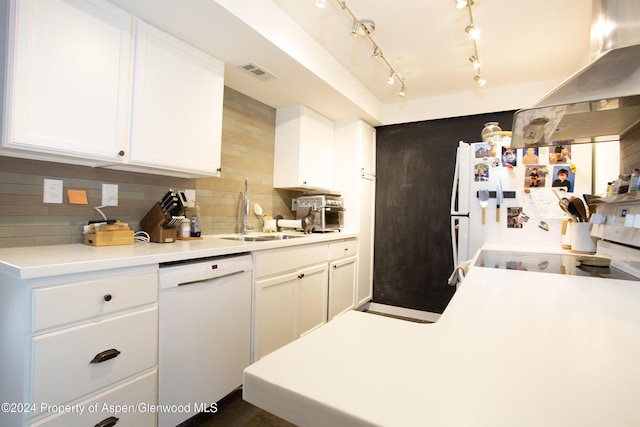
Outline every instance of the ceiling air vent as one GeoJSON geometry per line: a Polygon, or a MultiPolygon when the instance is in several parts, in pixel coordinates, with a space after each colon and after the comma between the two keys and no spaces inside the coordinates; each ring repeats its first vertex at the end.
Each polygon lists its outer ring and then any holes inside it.
{"type": "Polygon", "coordinates": [[[260,80],[264,81],[268,81],[278,78],[268,71],[261,67],[253,63],[247,63],[245,64],[239,65],[239,69],[240,68],[248,73],[249,73],[260,80]]]}

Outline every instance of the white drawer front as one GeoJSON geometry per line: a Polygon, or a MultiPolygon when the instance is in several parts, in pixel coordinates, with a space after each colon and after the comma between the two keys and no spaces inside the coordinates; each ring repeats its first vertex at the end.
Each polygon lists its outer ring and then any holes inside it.
{"type": "Polygon", "coordinates": [[[117,425],[143,427],[152,427],[156,425],[156,414],[153,410],[156,401],[157,371],[153,370],[132,380],[107,390],[88,399],[72,405],[66,408],[50,408],[59,411],[59,415],[55,415],[30,424],[30,427],[78,427],[93,426],[111,417],[117,418],[117,425]]]}
{"type": "Polygon", "coordinates": [[[357,255],[357,242],[354,238],[353,240],[349,240],[332,243],[329,246],[329,260],[332,261],[341,259],[357,255]]]}
{"type": "Polygon", "coordinates": [[[157,365],[157,328],[158,322],[157,309],[153,308],[137,312],[37,336],[32,339],[33,347],[33,395],[31,401],[38,405],[42,403],[53,404],[64,403],[157,365]],[[116,356],[100,363],[90,363],[96,355],[114,348],[121,353],[116,356]]]}
{"type": "Polygon", "coordinates": [[[328,249],[327,244],[320,244],[318,245],[303,245],[290,248],[277,249],[266,251],[261,251],[257,253],[254,271],[254,278],[260,278],[276,274],[280,274],[300,268],[316,264],[327,261],[328,253],[328,249]]]}
{"type": "Polygon", "coordinates": [[[117,311],[157,301],[158,293],[157,270],[152,270],[122,275],[115,275],[63,285],[34,289],[34,312],[33,331],[65,324],[98,316],[113,313],[117,311]]]}

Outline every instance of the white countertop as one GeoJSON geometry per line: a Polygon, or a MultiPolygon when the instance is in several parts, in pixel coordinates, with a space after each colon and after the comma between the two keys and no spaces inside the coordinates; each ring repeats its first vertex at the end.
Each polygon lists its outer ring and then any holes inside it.
{"type": "Polygon", "coordinates": [[[462,285],[436,324],[421,324],[355,311],[348,312],[306,336],[265,357],[245,370],[244,395],[246,400],[300,426],[350,426],[369,425],[392,426],[546,426],[639,426],[638,389],[640,382],[640,283],[476,267],[470,270],[462,285]]]}
{"type": "Polygon", "coordinates": [[[222,239],[225,235],[204,236],[202,240],[181,240],[171,243],[136,243],[132,245],[107,246],[97,247],[81,244],[10,248],[0,248],[0,272],[19,279],[28,279],[108,269],[128,267],[247,252],[343,239],[356,237],[358,234],[341,232],[342,233],[315,233],[292,239],[263,242],[245,242],[222,239]]]}

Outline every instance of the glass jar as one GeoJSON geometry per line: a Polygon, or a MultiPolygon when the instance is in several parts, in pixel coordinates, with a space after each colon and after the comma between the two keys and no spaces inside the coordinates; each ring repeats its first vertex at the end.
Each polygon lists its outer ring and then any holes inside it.
{"type": "Polygon", "coordinates": [[[615,184],[614,193],[614,195],[627,193],[629,190],[629,184],[631,175],[629,174],[620,174],[618,179],[615,184]]]}
{"type": "Polygon", "coordinates": [[[640,191],[640,168],[636,168],[632,174],[631,175],[629,187],[629,192],[635,192],[640,191]]]}
{"type": "Polygon", "coordinates": [[[188,218],[184,218],[178,227],[178,235],[179,237],[184,238],[190,237],[191,226],[191,222],[188,218]]]}
{"type": "Polygon", "coordinates": [[[503,131],[499,126],[499,122],[487,122],[481,132],[481,137],[483,142],[496,142],[499,137],[495,133],[503,131]]]}

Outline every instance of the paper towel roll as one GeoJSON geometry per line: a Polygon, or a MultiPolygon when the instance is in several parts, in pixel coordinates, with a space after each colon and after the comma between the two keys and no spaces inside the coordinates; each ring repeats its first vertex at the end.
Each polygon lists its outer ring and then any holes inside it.
{"type": "Polygon", "coordinates": [[[281,219],[277,221],[277,227],[294,228],[302,228],[302,224],[301,220],[291,220],[281,219]]]}

